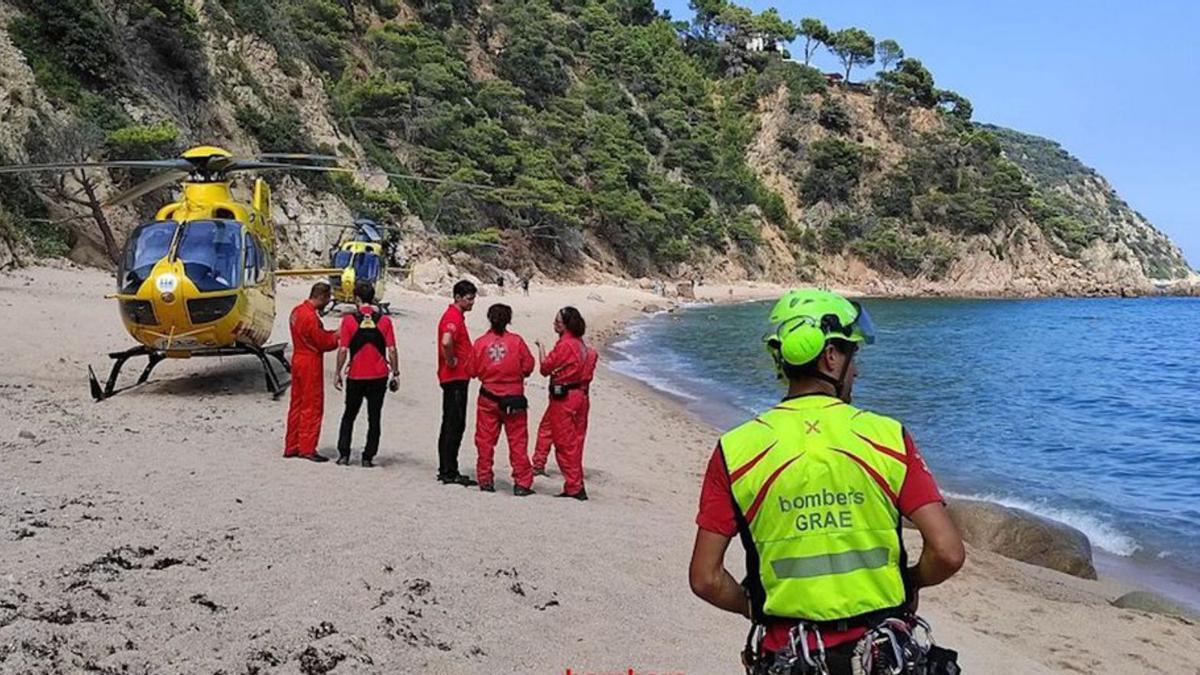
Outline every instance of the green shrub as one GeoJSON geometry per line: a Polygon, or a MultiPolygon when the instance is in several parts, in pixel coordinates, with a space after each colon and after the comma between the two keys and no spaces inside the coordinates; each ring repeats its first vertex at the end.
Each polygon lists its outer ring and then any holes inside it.
{"type": "Polygon", "coordinates": [[[786,205],[782,197],[777,193],[764,187],[763,188],[757,202],[762,210],[764,217],[770,222],[781,227],[790,227],[791,223],[791,219],[788,213],[786,205]]]}
{"type": "Polygon", "coordinates": [[[235,118],[240,126],[244,128],[255,138],[263,152],[303,152],[312,149],[306,133],[303,128],[298,114],[294,108],[287,107],[276,102],[271,105],[267,114],[248,106],[240,106],[235,109],[235,118]]]}
{"type": "Polygon", "coordinates": [[[343,4],[334,0],[290,0],[285,6],[284,12],[291,25],[295,38],[301,52],[318,71],[329,74],[335,81],[347,64],[349,39],[354,27],[343,4]]]}
{"type": "Polygon", "coordinates": [[[943,276],[953,258],[949,248],[932,237],[916,237],[903,232],[895,223],[873,228],[865,237],[851,246],[852,250],[874,267],[891,270],[911,278],[923,274],[935,279],[943,276]]]}
{"type": "Polygon", "coordinates": [[[502,240],[500,233],[496,228],[488,228],[475,232],[451,236],[442,241],[441,245],[444,250],[455,252],[456,251],[474,252],[481,248],[498,246],[502,240]]]}
{"type": "Polygon", "coordinates": [[[811,205],[822,201],[833,202],[842,202],[847,200],[857,185],[863,169],[863,151],[858,144],[836,138],[827,138],[816,141],[809,146],[807,158],[811,166],[801,180],[801,192],[806,204],[811,205]]]}
{"type": "Polygon", "coordinates": [[[110,156],[126,159],[155,159],[173,156],[179,151],[179,130],[171,121],[165,121],[148,125],[130,125],[108,132],[105,137],[105,144],[110,156]]]}
{"type": "Polygon", "coordinates": [[[853,122],[849,110],[838,100],[826,97],[823,101],[816,120],[823,127],[838,134],[846,134],[853,128],[853,122]]]}
{"type": "Polygon", "coordinates": [[[93,0],[55,0],[23,3],[28,15],[13,20],[9,27],[15,41],[27,57],[32,53],[53,63],[53,68],[66,70],[78,80],[89,86],[115,85],[123,80],[125,61],[116,47],[120,44],[110,18],[93,0]]]}
{"type": "Polygon", "coordinates": [[[733,218],[729,226],[729,233],[734,242],[742,248],[748,250],[752,250],[762,242],[761,227],[755,219],[745,214],[733,218]]]}
{"type": "Polygon", "coordinates": [[[109,47],[115,40],[107,18],[93,16],[94,6],[82,0],[71,0],[64,3],[37,3],[31,16],[14,18],[8,26],[11,39],[25,57],[40,88],[51,98],[74,107],[81,117],[106,130],[114,129],[129,123],[129,117],[112,96],[94,93],[89,87],[105,87],[116,84],[123,74],[123,62],[109,47]],[[88,57],[72,62],[73,55],[88,50],[88,57]],[[79,26],[65,26],[74,19],[79,19],[79,26]]]}
{"type": "Polygon", "coordinates": [[[824,251],[831,253],[841,252],[849,244],[862,236],[866,228],[858,214],[842,212],[836,215],[821,230],[820,243],[824,251]]]}
{"type": "Polygon", "coordinates": [[[1069,255],[1076,255],[1091,244],[1097,237],[1097,233],[1095,226],[1091,225],[1072,215],[1056,215],[1038,224],[1058,246],[1060,251],[1069,255]]]}
{"type": "Polygon", "coordinates": [[[412,96],[412,85],[407,82],[392,82],[386,73],[376,73],[365,81],[356,83],[344,82],[340,84],[335,92],[335,97],[342,110],[344,115],[357,118],[402,118],[409,109],[412,96]]]}
{"type": "Polygon", "coordinates": [[[194,95],[206,90],[208,76],[199,18],[194,9],[184,0],[133,0],[129,4],[129,17],[133,22],[130,27],[140,40],[144,42],[163,60],[165,72],[174,75],[184,83],[194,95]]]}

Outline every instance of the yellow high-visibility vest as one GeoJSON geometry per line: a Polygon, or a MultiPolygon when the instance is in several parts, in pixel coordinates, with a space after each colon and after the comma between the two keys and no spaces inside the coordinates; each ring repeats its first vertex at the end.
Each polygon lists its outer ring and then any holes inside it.
{"type": "Polygon", "coordinates": [[[747,584],[757,617],[793,618],[814,621],[836,621],[897,607],[905,603],[898,498],[907,470],[907,450],[900,422],[856,408],[832,397],[814,394],[785,401],[721,437],[721,446],[736,506],[738,525],[747,548],[747,584]]]}

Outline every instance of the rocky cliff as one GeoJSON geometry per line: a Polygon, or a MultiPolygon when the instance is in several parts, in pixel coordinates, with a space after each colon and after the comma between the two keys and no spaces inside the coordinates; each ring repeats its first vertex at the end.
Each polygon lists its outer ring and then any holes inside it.
{"type": "MultiPolygon", "coordinates": [[[[933,89],[932,76],[911,58],[866,85],[829,84],[823,75],[776,52],[748,49],[740,22],[763,26],[762,17],[742,10],[692,27],[671,23],[646,0],[510,0],[279,0],[0,0],[0,163],[158,157],[198,143],[216,143],[242,154],[285,151],[332,152],[364,171],[352,179],[273,174],[281,260],[286,266],[317,263],[336,231],[322,225],[368,214],[396,228],[401,262],[438,261],[484,274],[633,277],[651,275],[830,283],[881,292],[1024,294],[1146,292],[1154,280],[1187,278],[1191,273],[1177,247],[1117,197],[1105,181],[1048,141],[969,122],[969,102],[933,89]],[[454,181],[439,185],[404,177],[413,175],[454,181]]],[[[0,267],[45,255],[64,255],[89,264],[109,265],[123,235],[170,195],[164,190],[98,216],[86,196],[101,200],[140,176],[103,171],[0,180],[0,267]]]]}

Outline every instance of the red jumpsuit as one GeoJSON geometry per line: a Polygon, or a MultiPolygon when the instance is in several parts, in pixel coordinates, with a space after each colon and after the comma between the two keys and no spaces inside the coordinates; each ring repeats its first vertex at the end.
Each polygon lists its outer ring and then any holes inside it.
{"type": "MultiPolygon", "coordinates": [[[[553,440],[551,425],[551,416],[544,415],[539,425],[532,462],[534,469],[540,471],[544,469],[549,457],[553,440]]],[[[590,412],[590,384],[594,378],[594,374],[598,360],[598,351],[589,348],[581,381],[583,381],[585,394],[589,394],[584,400],[583,413],[581,419],[580,439],[581,447],[585,444],[590,412]]]]}
{"type": "MultiPolygon", "coordinates": [[[[514,411],[505,417],[498,402],[482,393],[478,396],[475,441],[478,455],[477,464],[477,479],[480,485],[490,485],[494,482],[493,467],[494,452],[502,427],[506,432],[514,486],[531,489],[533,475],[528,456],[528,431],[527,410],[514,411]]],[[[482,388],[498,397],[524,395],[524,380],[533,372],[535,360],[526,343],[520,335],[510,332],[499,334],[489,331],[474,342],[471,364],[472,375],[480,379],[482,388]]]]}
{"type": "MultiPolygon", "coordinates": [[[[581,340],[564,331],[554,347],[541,363],[540,372],[551,378],[551,384],[578,385],[570,389],[564,398],[559,399],[551,398],[542,422],[549,425],[551,440],[555,450],[556,461],[564,477],[564,494],[575,495],[584,489],[582,454],[588,404],[588,395],[584,379],[588,374],[589,362],[594,371],[593,351],[581,340]]],[[[534,461],[537,466],[544,466],[545,457],[540,458],[543,464],[537,464],[539,458],[535,457],[534,461]]]]}
{"type": "Polygon", "coordinates": [[[338,343],[337,332],[325,330],[315,308],[309,300],[305,300],[293,309],[290,316],[290,327],[293,346],[290,401],[286,427],[284,457],[315,455],[322,423],[324,395],[323,374],[323,353],[337,349],[338,343]]]}

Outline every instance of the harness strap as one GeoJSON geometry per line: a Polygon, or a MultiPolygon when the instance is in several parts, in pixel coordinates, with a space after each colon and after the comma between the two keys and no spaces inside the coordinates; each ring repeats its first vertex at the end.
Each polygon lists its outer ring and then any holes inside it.
{"type": "Polygon", "coordinates": [[[355,312],[354,316],[358,327],[350,341],[348,348],[352,357],[367,345],[375,346],[381,356],[386,355],[386,341],[380,328],[379,323],[384,315],[377,307],[373,307],[373,312],[369,314],[362,313],[361,309],[355,312]],[[362,326],[369,318],[371,322],[369,326],[362,326]]]}

